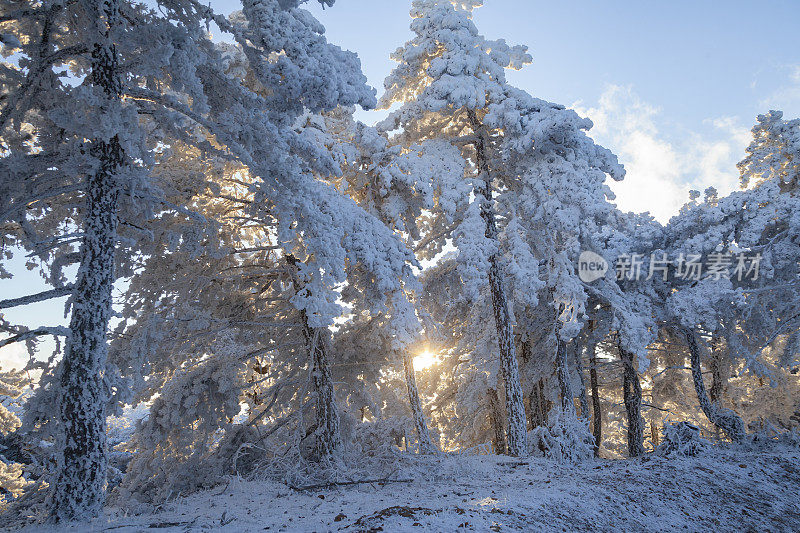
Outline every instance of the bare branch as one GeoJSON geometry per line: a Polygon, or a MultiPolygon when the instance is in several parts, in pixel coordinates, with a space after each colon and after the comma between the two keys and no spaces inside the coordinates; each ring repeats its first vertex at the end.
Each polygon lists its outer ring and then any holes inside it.
{"type": "Polygon", "coordinates": [[[454,225],[449,226],[438,232],[432,233],[428,235],[424,238],[414,247],[414,251],[418,252],[423,249],[429,245],[435,240],[448,235],[454,231],[458,227],[457,223],[452,224],[454,225]]]}
{"type": "Polygon", "coordinates": [[[279,246],[262,246],[260,247],[256,247],[240,249],[232,251],[232,254],[251,253],[251,252],[268,251],[279,250],[283,247],[279,246]]]}
{"type": "Polygon", "coordinates": [[[70,284],[63,287],[53,289],[35,294],[13,299],[0,300],[0,309],[4,309],[31,304],[51,299],[70,295],[72,293],[74,286],[70,284]]]}
{"type": "Polygon", "coordinates": [[[36,329],[25,332],[0,341],[0,348],[18,342],[23,342],[39,336],[51,335],[56,336],[69,336],[70,332],[69,328],[63,327],[41,327],[36,329]]]}
{"type": "Polygon", "coordinates": [[[412,483],[414,479],[394,479],[383,478],[379,479],[372,479],[351,481],[339,482],[331,482],[313,485],[298,487],[289,485],[290,488],[296,491],[303,491],[323,489],[339,486],[345,486],[363,484],[368,484],[379,483],[383,484],[394,483],[412,483]]]}

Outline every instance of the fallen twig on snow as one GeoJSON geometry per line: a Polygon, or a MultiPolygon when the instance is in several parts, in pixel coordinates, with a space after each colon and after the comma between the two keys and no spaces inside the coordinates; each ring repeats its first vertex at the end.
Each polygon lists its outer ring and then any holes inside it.
{"type": "Polygon", "coordinates": [[[362,484],[381,483],[410,483],[414,481],[413,479],[393,479],[384,478],[380,479],[358,480],[353,481],[335,482],[330,482],[318,484],[299,487],[289,485],[290,488],[296,491],[304,491],[321,489],[339,486],[345,486],[362,484]]]}

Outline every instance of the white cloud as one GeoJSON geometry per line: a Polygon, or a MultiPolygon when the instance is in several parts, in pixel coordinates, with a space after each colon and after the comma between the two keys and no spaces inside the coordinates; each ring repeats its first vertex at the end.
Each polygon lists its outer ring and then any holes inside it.
{"type": "Polygon", "coordinates": [[[619,183],[612,183],[611,187],[617,195],[617,204],[622,210],[641,212],[648,211],[660,221],[666,222],[687,202],[689,189],[703,190],[712,185],[722,194],[726,194],[738,187],[738,174],[735,163],[742,158],[749,139],[749,132],[735,117],[722,117],[705,122],[711,133],[681,132],[677,141],[663,132],[664,121],[658,108],[642,100],[631,88],[612,85],[605,90],[596,107],[585,108],[579,103],[574,106],[580,114],[591,118],[595,126],[589,133],[598,142],[615,152],[628,171],[626,179],[619,183]]]}
{"type": "Polygon", "coordinates": [[[742,146],[747,146],[750,142],[752,138],[750,127],[741,125],[738,117],[722,117],[705,121],[721,131],[727,132],[732,140],[742,146]]]}
{"type": "Polygon", "coordinates": [[[789,73],[787,82],[779,87],[764,99],[759,102],[760,107],[764,108],[764,112],[772,109],[785,111],[787,114],[787,118],[793,118],[800,113],[800,65],[791,65],[780,69],[788,68],[789,73]]]}

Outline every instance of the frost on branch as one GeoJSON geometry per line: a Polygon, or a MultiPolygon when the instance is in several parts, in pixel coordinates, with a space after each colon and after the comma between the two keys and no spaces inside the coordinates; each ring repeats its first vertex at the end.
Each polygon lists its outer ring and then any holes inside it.
{"type": "Polygon", "coordinates": [[[586,421],[580,419],[573,413],[564,413],[555,408],[551,413],[547,425],[535,427],[528,435],[529,453],[534,456],[545,457],[559,463],[567,463],[574,464],[591,459],[594,455],[594,440],[586,421]]]}
{"type": "Polygon", "coordinates": [[[675,456],[696,456],[709,446],[709,442],[701,437],[699,428],[688,422],[683,421],[676,423],[665,423],[663,429],[663,440],[657,450],[657,454],[670,457],[675,456]]]}
{"type": "Polygon", "coordinates": [[[215,343],[215,350],[205,359],[192,367],[179,370],[151,405],[147,418],[140,422],[132,445],[139,450],[129,465],[124,482],[120,488],[118,497],[132,506],[137,502],[163,501],[180,493],[185,493],[216,483],[220,476],[230,470],[231,465],[225,463],[229,458],[217,455],[220,436],[231,427],[230,420],[240,413],[239,391],[245,386],[238,361],[243,354],[231,336],[222,335],[215,343]]]}

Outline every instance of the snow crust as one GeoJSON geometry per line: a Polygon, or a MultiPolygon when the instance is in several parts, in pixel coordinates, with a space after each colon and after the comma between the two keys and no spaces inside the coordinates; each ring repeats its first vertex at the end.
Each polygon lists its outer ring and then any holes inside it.
{"type": "MultiPolygon", "coordinates": [[[[746,448],[713,446],[693,457],[659,457],[652,454],[638,460],[596,460],[570,466],[539,458],[514,459],[496,456],[401,456],[395,479],[412,479],[410,483],[368,484],[297,492],[281,483],[230,478],[227,483],[176,501],[150,513],[130,517],[110,508],[106,516],[90,524],[73,527],[70,531],[209,531],[235,532],[246,531],[604,531],[797,531],[800,525],[797,495],[800,484],[800,447],[772,447],[766,452],[746,448]]],[[[30,529],[26,531],[55,531],[44,529],[30,529]]]]}

